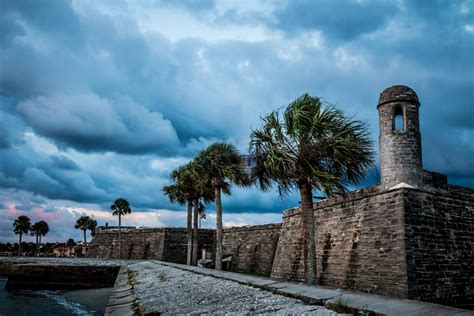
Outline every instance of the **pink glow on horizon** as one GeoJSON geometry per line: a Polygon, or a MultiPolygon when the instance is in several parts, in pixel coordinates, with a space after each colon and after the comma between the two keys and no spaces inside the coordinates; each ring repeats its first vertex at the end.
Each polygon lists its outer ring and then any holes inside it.
{"type": "Polygon", "coordinates": [[[32,223],[36,221],[42,220],[49,221],[55,221],[61,219],[53,213],[44,212],[45,208],[41,207],[36,207],[29,211],[18,210],[15,203],[11,202],[7,202],[4,211],[5,211],[2,215],[8,218],[13,220],[17,218],[22,215],[27,216],[31,219],[32,223]]]}

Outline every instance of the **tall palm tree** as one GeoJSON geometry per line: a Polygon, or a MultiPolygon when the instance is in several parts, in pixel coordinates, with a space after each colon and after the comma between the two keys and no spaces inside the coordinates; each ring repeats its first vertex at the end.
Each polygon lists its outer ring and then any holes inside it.
{"type": "Polygon", "coordinates": [[[307,265],[307,283],[316,284],[316,262],[315,225],[312,190],[320,190],[328,197],[347,192],[348,186],[357,183],[364,175],[367,168],[373,164],[373,151],[367,127],[365,123],[348,118],[339,110],[332,106],[322,103],[319,98],[305,94],[288,105],[281,118],[279,111],[275,111],[262,118],[263,126],[251,132],[250,152],[252,163],[252,178],[257,181],[259,187],[263,190],[270,189],[275,182],[282,197],[293,189],[298,189],[300,194],[301,206],[306,243],[307,265]]]}
{"type": "Polygon", "coordinates": [[[122,258],[121,236],[121,217],[125,215],[129,214],[133,211],[130,207],[129,203],[126,199],[122,198],[117,198],[114,202],[110,207],[113,212],[112,214],[117,216],[118,214],[119,224],[119,258],[122,258]]]}
{"type": "Polygon", "coordinates": [[[18,255],[21,256],[21,248],[22,236],[23,234],[27,234],[30,229],[31,223],[30,218],[26,216],[22,215],[21,215],[14,221],[13,225],[14,229],[14,233],[19,235],[18,255]]]}
{"type": "Polygon", "coordinates": [[[86,255],[87,240],[86,233],[86,232],[89,228],[89,226],[91,219],[89,216],[85,215],[84,215],[77,219],[75,226],[74,225],[75,229],[79,229],[83,231],[83,242],[84,240],[83,254],[86,255]]]}
{"type": "Polygon", "coordinates": [[[92,238],[93,237],[95,236],[95,232],[97,225],[97,221],[92,218],[91,218],[88,225],[88,229],[90,230],[92,238]]]}
{"type": "Polygon", "coordinates": [[[32,225],[30,229],[31,233],[36,237],[36,242],[35,255],[38,256],[39,243],[40,245],[42,236],[45,236],[49,231],[49,226],[46,221],[41,220],[32,225]]]}
{"type": "Polygon", "coordinates": [[[209,146],[196,157],[197,163],[207,172],[202,175],[206,177],[214,191],[214,197],[216,208],[216,257],[215,268],[222,271],[222,244],[223,240],[222,223],[222,211],[221,192],[227,195],[231,195],[230,184],[235,184],[241,186],[246,186],[250,185],[249,178],[245,170],[245,165],[241,155],[237,149],[233,144],[222,142],[217,142],[209,146]]]}
{"type": "Polygon", "coordinates": [[[38,246],[39,242],[40,228],[38,224],[38,222],[34,223],[36,224],[31,225],[30,230],[32,236],[35,236],[35,256],[38,256],[38,246]]]}
{"type": "Polygon", "coordinates": [[[42,237],[46,235],[49,231],[49,226],[46,222],[42,220],[42,221],[37,222],[39,223],[40,233],[39,238],[39,242],[41,245],[42,241],[42,237]]]}
{"type": "Polygon", "coordinates": [[[192,244],[192,264],[197,266],[199,245],[198,244],[198,233],[199,229],[198,223],[199,219],[199,215],[205,212],[205,207],[203,203],[207,204],[214,201],[214,191],[210,183],[209,177],[206,177],[207,171],[204,166],[199,163],[198,159],[194,159],[191,164],[192,177],[194,193],[195,198],[193,203],[194,207],[193,219],[192,244]]]}
{"type": "Polygon", "coordinates": [[[163,187],[163,191],[168,197],[172,203],[178,202],[181,206],[187,202],[187,265],[191,265],[192,259],[192,209],[196,194],[193,181],[192,168],[190,162],[172,171],[170,175],[171,179],[176,182],[171,185],[163,187]]]}

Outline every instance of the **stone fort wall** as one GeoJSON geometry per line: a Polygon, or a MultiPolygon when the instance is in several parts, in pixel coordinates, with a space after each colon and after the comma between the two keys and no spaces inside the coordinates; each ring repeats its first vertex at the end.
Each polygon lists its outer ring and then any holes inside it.
{"type": "MultiPolygon", "coordinates": [[[[122,257],[129,259],[153,259],[173,262],[178,263],[186,263],[187,246],[187,230],[184,228],[142,228],[138,229],[130,229],[122,230],[122,257]]],[[[119,258],[118,247],[118,229],[98,230],[91,243],[88,253],[88,257],[109,258],[119,258]]],[[[201,229],[198,236],[199,254],[204,249],[211,252],[214,247],[215,237],[215,230],[201,229]]]]}
{"type": "MultiPolygon", "coordinates": [[[[228,228],[224,230],[223,241],[223,256],[233,256],[229,267],[233,271],[270,276],[279,235],[281,224],[269,224],[263,225],[228,228]]],[[[153,259],[186,264],[187,242],[187,230],[183,228],[142,228],[140,229],[122,229],[122,257],[129,259],[153,259]]],[[[93,239],[88,253],[88,257],[113,258],[118,258],[118,229],[99,229],[93,239]]],[[[215,230],[199,229],[198,240],[199,248],[198,255],[201,259],[202,249],[206,249],[211,255],[215,253],[215,230]]]]}
{"type": "MultiPolygon", "coordinates": [[[[450,185],[446,185],[445,190],[428,186],[423,189],[402,188],[391,190],[383,190],[379,187],[368,188],[349,193],[346,199],[325,200],[315,204],[316,235],[318,280],[320,284],[367,292],[470,308],[474,308],[474,190],[450,185]]],[[[290,280],[304,281],[306,272],[305,259],[305,241],[302,234],[300,209],[290,209],[284,213],[280,237],[271,274],[272,277],[290,280]]]]}
{"type": "Polygon", "coordinates": [[[474,190],[449,185],[446,190],[435,190],[431,191],[417,190],[405,190],[404,195],[406,250],[408,282],[408,297],[414,299],[434,302],[442,304],[463,306],[474,309],[474,190]]]}
{"type": "MultiPolygon", "coordinates": [[[[317,275],[319,284],[401,297],[407,297],[408,290],[405,253],[405,239],[403,213],[403,190],[397,190],[380,192],[378,186],[349,193],[346,199],[325,200],[315,204],[315,212],[317,259],[317,275]]],[[[302,231],[302,221],[300,209],[292,209],[284,212],[282,228],[279,242],[271,276],[283,279],[305,281],[307,268],[306,264],[305,241],[302,231]]]]}
{"type": "MultiPolygon", "coordinates": [[[[457,306],[474,307],[474,190],[447,185],[444,189],[429,187],[423,189],[403,188],[384,190],[379,186],[351,192],[344,198],[323,200],[315,204],[318,282],[324,285],[404,298],[416,299],[457,306]]],[[[306,270],[305,242],[303,235],[300,210],[296,208],[284,211],[282,223],[254,226],[229,228],[224,230],[224,255],[232,255],[230,269],[234,271],[270,276],[274,278],[304,282],[306,270]]],[[[158,228],[154,229],[135,229],[123,233],[123,253],[125,258],[154,259],[182,263],[186,262],[186,228],[158,228]]],[[[99,232],[93,239],[89,255],[95,257],[117,258],[118,235],[116,230],[99,232]]],[[[215,253],[215,231],[201,229],[199,233],[200,248],[215,253]]]]}
{"type": "Polygon", "coordinates": [[[266,225],[262,225],[230,228],[224,229],[223,241],[224,255],[232,255],[231,270],[233,271],[270,276],[279,239],[281,224],[270,224],[266,225]]]}

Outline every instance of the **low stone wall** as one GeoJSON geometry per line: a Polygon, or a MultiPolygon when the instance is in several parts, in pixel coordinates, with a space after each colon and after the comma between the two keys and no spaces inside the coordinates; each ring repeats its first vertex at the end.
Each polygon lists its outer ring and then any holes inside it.
{"type": "Polygon", "coordinates": [[[406,236],[406,253],[408,268],[408,277],[409,297],[413,299],[435,302],[441,304],[451,305],[470,308],[474,308],[474,190],[452,186],[448,186],[448,190],[427,191],[419,190],[406,190],[404,196],[406,236]]]}
{"type": "Polygon", "coordinates": [[[234,271],[269,276],[271,272],[274,258],[278,242],[281,223],[277,224],[272,224],[240,227],[226,228],[223,235],[223,243],[224,255],[232,255],[231,267],[230,271],[234,271]]]}
{"type": "MultiPolygon", "coordinates": [[[[324,200],[316,204],[314,213],[316,224],[317,268],[318,284],[400,297],[407,297],[408,292],[405,251],[405,237],[403,215],[403,190],[381,191],[379,187],[373,187],[349,193],[346,199],[338,199],[324,200]]],[[[285,211],[277,250],[271,275],[276,278],[301,281],[305,280],[307,271],[306,260],[307,254],[305,250],[306,246],[302,227],[301,210],[298,208],[285,211]]]]}
{"type": "MultiPolygon", "coordinates": [[[[153,259],[181,263],[186,263],[187,235],[187,230],[184,228],[142,228],[122,231],[122,259],[153,259]]],[[[87,257],[106,258],[119,258],[118,245],[118,230],[108,229],[96,234],[92,240],[89,252],[87,257]]],[[[215,231],[207,229],[200,229],[198,234],[199,254],[204,249],[212,252],[214,245],[214,239],[215,231]]]]}
{"type": "Polygon", "coordinates": [[[16,259],[19,257],[0,257],[0,276],[3,277],[7,277],[12,273],[13,267],[14,266],[20,263],[23,264],[34,263],[35,261],[27,258],[21,257],[21,261],[16,259]]]}
{"type": "Polygon", "coordinates": [[[114,287],[110,295],[104,314],[105,316],[124,315],[143,315],[142,308],[140,301],[136,296],[135,289],[136,279],[135,281],[136,276],[133,272],[129,270],[128,266],[121,266],[116,279],[114,287]]]}

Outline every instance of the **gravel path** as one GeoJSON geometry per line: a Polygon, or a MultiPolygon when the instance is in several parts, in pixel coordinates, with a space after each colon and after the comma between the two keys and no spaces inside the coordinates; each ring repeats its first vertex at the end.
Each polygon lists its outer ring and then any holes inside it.
{"type": "Polygon", "coordinates": [[[333,316],[338,314],[321,306],[307,305],[296,299],[286,297],[234,282],[197,274],[170,267],[151,261],[130,264],[129,266],[135,285],[135,293],[140,300],[145,313],[190,314],[223,314],[238,315],[261,314],[280,314],[333,316]]]}

